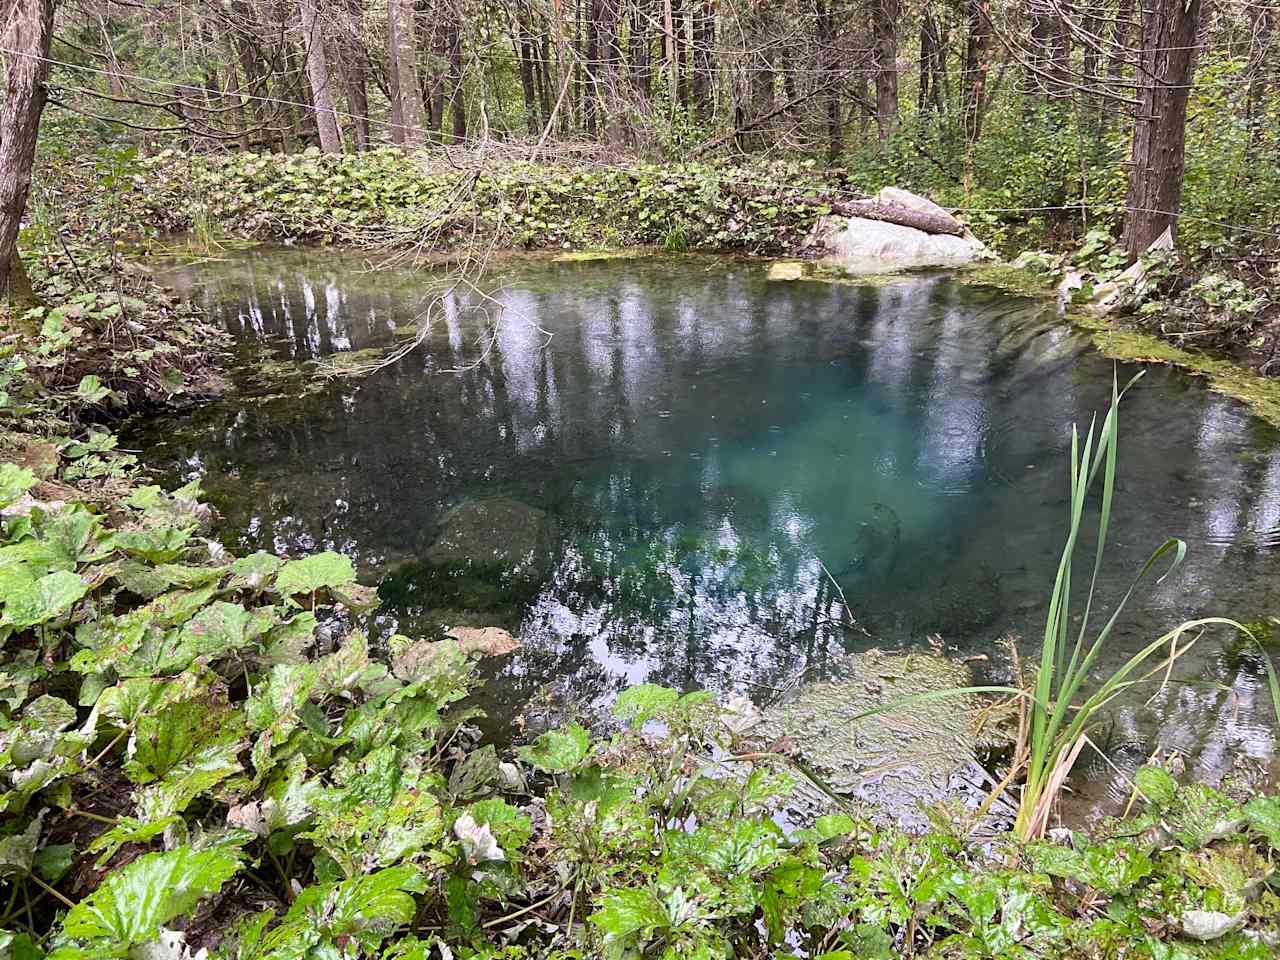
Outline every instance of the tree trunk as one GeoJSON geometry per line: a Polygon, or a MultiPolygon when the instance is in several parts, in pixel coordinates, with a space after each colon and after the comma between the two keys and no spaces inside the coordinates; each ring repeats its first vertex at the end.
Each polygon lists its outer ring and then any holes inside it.
{"type": "Polygon", "coordinates": [[[588,0],[585,4],[585,20],[583,27],[585,34],[585,73],[582,94],[582,102],[585,128],[589,138],[594,139],[598,138],[598,122],[597,117],[599,101],[598,95],[600,50],[600,21],[602,14],[602,0],[588,0]]]}
{"type": "Polygon", "coordinates": [[[841,106],[841,92],[836,81],[840,66],[835,45],[835,10],[836,0],[815,0],[815,37],[818,50],[818,59],[827,75],[823,80],[831,86],[824,94],[826,121],[826,136],[828,144],[828,158],[833,161],[843,152],[843,130],[841,106]]]}
{"type": "Polygon", "coordinates": [[[534,48],[531,23],[532,13],[527,0],[522,0],[517,5],[513,22],[513,45],[517,59],[525,109],[527,131],[531,136],[539,133],[539,118],[537,108],[537,94],[535,82],[534,48]]]}
{"type": "Polygon", "coordinates": [[[9,297],[11,277],[19,277],[17,240],[28,197],[41,115],[47,99],[46,81],[53,28],[53,0],[13,0],[8,6],[8,19],[0,39],[6,52],[6,97],[0,105],[0,296],[9,297]]]}
{"type": "Polygon", "coordinates": [[[370,142],[369,104],[367,90],[369,67],[368,52],[365,45],[364,16],[362,0],[346,0],[347,21],[344,26],[343,46],[344,50],[343,69],[354,144],[356,151],[368,150],[370,142]]]}
{"type": "Polygon", "coordinates": [[[326,153],[342,153],[342,142],[334,100],[330,73],[316,0],[299,0],[303,32],[307,75],[311,88],[321,150],[326,153]]]}
{"type": "Polygon", "coordinates": [[[1270,79],[1266,68],[1271,39],[1272,25],[1275,13],[1271,8],[1259,6],[1250,12],[1251,26],[1250,55],[1247,70],[1249,81],[1246,98],[1245,117],[1249,132],[1249,137],[1246,149],[1246,158],[1251,161],[1255,158],[1265,119],[1264,103],[1270,79]]]}
{"type": "Polygon", "coordinates": [[[1176,229],[1183,185],[1185,129],[1189,88],[1194,76],[1196,35],[1202,0],[1149,0],[1150,6],[1143,9],[1143,39],[1137,73],[1139,104],[1136,109],[1128,186],[1125,243],[1130,260],[1134,260],[1168,228],[1176,229]]]}
{"type": "Polygon", "coordinates": [[[884,141],[893,131],[898,121],[897,27],[900,11],[899,0],[873,0],[872,13],[874,41],[873,54],[875,67],[876,115],[879,138],[884,141]]]}
{"type": "Polygon", "coordinates": [[[980,137],[986,101],[986,78],[988,69],[987,56],[991,32],[989,17],[989,0],[966,0],[966,11],[968,20],[962,89],[965,136],[967,143],[974,144],[980,137]]]}
{"type": "Polygon", "coordinates": [[[464,83],[462,35],[461,24],[455,14],[451,22],[449,65],[451,90],[450,101],[453,139],[456,143],[466,140],[467,124],[464,83]]]}
{"type": "Polygon", "coordinates": [[[414,26],[414,0],[389,0],[388,13],[388,48],[390,65],[393,111],[392,142],[411,146],[420,146],[425,138],[422,95],[416,71],[418,56],[414,26]]]}
{"type": "Polygon", "coordinates": [[[647,15],[641,2],[637,2],[632,14],[629,31],[628,46],[632,85],[637,94],[646,102],[651,98],[652,88],[651,49],[650,50],[651,36],[647,15]]]}
{"type": "Polygon", "coordinates": [[[669,94],[670,99],[674,103],[676,99],[680,82],[679,55],[679,47],[676,34],[676,20],[675,13],[678,6],[679,0],[663,0],[663,23],[665,47],[665,56],[667,63],[669,94]]]}
{"type": "Polygon", "coordinates": [[[711,118],[713,111],[714,64],[716,35],[715,0],[692,0],[697,3],[693,31],[693,71],[692,92],[697,116],[703,123],[711,118]]]}

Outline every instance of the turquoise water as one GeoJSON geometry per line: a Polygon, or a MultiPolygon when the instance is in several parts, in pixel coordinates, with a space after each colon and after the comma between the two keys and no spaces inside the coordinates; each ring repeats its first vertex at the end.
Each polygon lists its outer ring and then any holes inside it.
{"type": "MultiPolygon", "coordinates": [[[[581,703],[600,702],[623,685],[642,681],[743,691],[763,700],[847,650],[941,642],[999,677],[998,638],[1036,635],[1065,529],[1069,429],[1107,405],[1114,368],[1045,305],[933,275],[878,285],[768,282],[761,264],[712,259],[506,263],[490,271],[483,292],[461,286],[440,294],[430,274],[406,269],[370,272],[360,260],[326,251],[253,251],[175,272],[246,347],[290,362],[399,341],[392,328],[431,317],[424,346],[364,380],[336,382],[299,398],[296,384],[222,402],[181,421],[146,422],[128,439],[177,476],[203,478],[235,547],[299,553],[327,548],[349,552],[388,604],[374,631],[432,632],[443,624],[501,625],[518,634],[524,647],[498,668],[497,697],[513,707],[549,684],[581,703]]],[[[1253,621],[1274,612],[1280,555],[1280,463],[1274,430],[1177,372],[1154,367],[1125,400],[1117,514],[1102,592],[1113,600],[1154,546],[1171,534],[1187,539],[1190,559],[1172,579],[1142,594],[1117,636],[1117,656],[1192,615],[1225,614],[1253,621]]],[[[1274,756],[1257,661],[1216,639],[1186,670],[1190,681],[1117,718],[1116,744],[1170,745],[1222,766],[1222,752],[1274,756]]]]}

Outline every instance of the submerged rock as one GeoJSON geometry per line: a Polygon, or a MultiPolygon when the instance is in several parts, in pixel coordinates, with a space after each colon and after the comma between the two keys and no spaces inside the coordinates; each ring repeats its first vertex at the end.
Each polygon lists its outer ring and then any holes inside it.
{"type": "MultiPolygon", "coordinates": [[[[983,801],[990,789],[989,778],[978,761],[978,754],[1009,745],[1009,732],[991,724],[984,711],[985,703],[973,695],[957,695],[896,706],[870,717],[854,720],[866,712],[911,697],[972,686],[974,681],[967,664],[934,654],[888,654],[874,650],[844,658],[838,679],[805,685],[788,701],[766,710],[758,733],[769,738],[781,738],[796,745],[795,759],[838,795],[867,802],[893,820],[914,828],[928,825],[921,805],[944,800],[959,800],[974,808],[983,801]]],[[[828,808],[833,801],[815,786],[801,784],[799,799],[816,809],[828,808]]]]}
{"type": "Polygon", "coordinates": [[[532,578],[541,577],[550,571],[559,534],[558,524],[546,512],[508,497],[467,499],[444,514],[439,536],[425,553],[424,560],[431,565],[474,568],[496,568],[532,578]]]}

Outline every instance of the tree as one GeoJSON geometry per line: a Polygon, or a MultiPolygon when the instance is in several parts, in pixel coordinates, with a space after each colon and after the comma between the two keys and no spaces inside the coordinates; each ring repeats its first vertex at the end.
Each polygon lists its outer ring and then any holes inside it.
{"type": "Polygon", "coordinates": [[[316,0],[300,0],[300,5],[307,73],[311,88],[321,148],[325,153],[338,153],[342,151],[341,133],[339,128],[323,32],[316,0]]]}
{"type": "Polygon", "coordinates": [[[414,0],[388,0],[388,32],[392,109],[392,138],[394,142],[413,146],[422,144],[425,137],[422,94],[416,70],[418,56],[415,27],[414,0]]]}
{"type": "Polygon", "coordinates": [[[1137,65],[1138,103],[1135,113],[1126,204],[1125,246],[1130,259],[1135,259],[1168,228],[1176,228],[1182,195],[1188,94],[1194,72],[1197,32],[1202,0],[1148,0],[1142,11],[1142,44],[1137,65]]]}
{"type": "Polygon", "coordinates": [[[0,11],[7,11],[6,24],[0,36],[5,53],[5,99],[0,105],[0,296],[7,296],[18,287],[18,278],[25,276],[18,258],[17,243],[21,221],[27,205],[40,121],[47,99],[46,83],[53,30],[54,0],[10,0],[0,11]]]}
{"type": "Polygon", "coordinates": [[[896,127],[898,119],[897,27],[900,14],[900,0],[872,0],[872,18],[874,41],[873,54],[875,66],[876,117],[879,137],[883,139],[888,137],[896,127]]]}

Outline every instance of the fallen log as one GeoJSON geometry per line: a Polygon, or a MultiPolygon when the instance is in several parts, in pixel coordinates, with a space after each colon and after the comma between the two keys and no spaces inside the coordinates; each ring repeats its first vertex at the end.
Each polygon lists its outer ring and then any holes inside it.
{"type": "Polygon", "coordinates": [[[930,234],[943,234],[963,237],[966,231],[964,225],[950,216],[937,214],[871,199],[864,200],[827,202],[833,212],[841,216],[858,217],[914,228],[930,234]]]}

